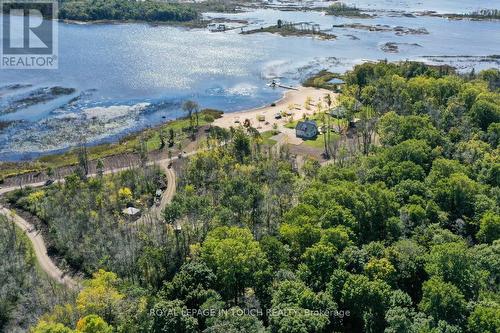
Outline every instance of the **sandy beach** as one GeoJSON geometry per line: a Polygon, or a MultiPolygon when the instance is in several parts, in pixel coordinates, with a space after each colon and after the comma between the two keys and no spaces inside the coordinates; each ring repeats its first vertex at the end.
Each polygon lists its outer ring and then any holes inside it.
{"type": "Polygon", "coordinates": [[[238,112],[228,113],[224,113],[221,118],[215,120],[214,125],[225,128],[235,127],[243,124],[246,119],[250,120],[251,125],[261,132],[272,130],[273,124],[277,124],[280,129],[288,120],[286,116],[280,119],[275,119],[275,114],[283,112],[292,112],[294,120],[302,119],[304,114],[311,115],[316,109],[316,104],[320,99],[324,105],[323,100],[326,94],[331,94],[334,100],[337,95],[326,89],[320,89],[309,87],[298,87],[297,90],[288,90],[281,99],[275,102],[275,106],[269,106],[238,112]],[[311,106],[310,110],[306,110],[305,103],[309,96],[311,99],[311,106]],[[265,117],[263,121],[261,116],[265,117]],[[261,121],[257,118],[261,117],[261,121]],[[292,104],[293,108],[291,109],[292,104]]]}

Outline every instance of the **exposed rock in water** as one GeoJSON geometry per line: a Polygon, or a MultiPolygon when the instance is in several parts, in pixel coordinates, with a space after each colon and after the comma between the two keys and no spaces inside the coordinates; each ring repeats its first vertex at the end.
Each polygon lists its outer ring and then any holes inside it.
{"type": "Polygon", "coordinates": [[[49,94],[54,95],[52,96],[67,95],[74,93],[76,90],[73,88],[68,88],[57,86],[49,89],[49,94]]]}
{"type": "Polygon", "coordinates": [[[412,18],[416,18],[416,16],[412,13],[399,10],[387,10],[386,12],[388,17],[403,17],[412,18]]]}
{"type": "Polygon", "coordinates": [[[393,31],[395,31],[396,35],[409,35],[407,34],[416,35],[425,35],[430,33],[424,27],[415,29],[398,26],[397,26],[393,28],[393,31]]]}
{"type": "Polygon", "coordinates": [[[426,28],[417,28],[417,29],[405,27],[400,26],[392,27],[388,25],[366,25],[358,23],[353,23],[351,24],[347,24],[333,25],[333,28],[346,28],[364,30],[376,32],[395,32],[396,35],[420,35],[429,34],[426,28]]]}
{"type": "Polygon", "coordinates": [[[399,48],[397,44],[398,43],[388,42],[381,47],[381,50],[387,53],[397,53],[399,52],[399,48]]]}
{"type": "Polygon", "coordinates": [[[17,98],[10,102],[8,106],[2,109],[0,107],[0,114],[4,114],[16,112],[21,109],[53,100],[60,96],[73,94],[76,90],[73,88],[68,88],[57,86],[51,87],[40,88],[30,92],[26,95],[22,97],[17,98]]]}
{"type": "Polygon", "coordinates": [[[361,39],[357,37],[357,36],[349,34],[346,34],[348,35],[344,35],[350,38],[352,40],[357,40],[361,39]]]}
{"type": "Polygon", "coordinates": [[[380,47],[382,51],[386,52],[387,53],[398,53],[399,51],[399,46],[403,45],[407,46],[420,47],[422,46],[416,43],[401,43],[391,42],[387,42],[380,47]]]}
{"type": "Polygon", "coordinates": [[[0,87],[0,91],[9,90],[16,90],[25,88],[33,86],[30,84],[11,84],[9,85],[8,85],[0,87]]]}
{"type": "Polygon", "coordinates": [[[14,121],[0,121],[0,133],[5,129],[10,126],[13,122],[14,121]]]}
{"type": "Polygon", "coordinates": [[[0,89],[0,98],[4,97],[2,96],[8,94],[9,94],[18,90],[28,88],[33,86],[30,84],[9,84],[11,85],[1,86],[0,89]]]}

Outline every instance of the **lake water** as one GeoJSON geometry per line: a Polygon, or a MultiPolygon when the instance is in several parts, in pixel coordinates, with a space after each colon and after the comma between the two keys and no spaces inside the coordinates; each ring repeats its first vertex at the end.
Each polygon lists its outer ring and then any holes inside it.
{"type": "MultiPolygon", "coordinates": [[[[227,15],[209,13],[205,16],[248,20],[253,28],[276,23],[277,19],[296,22],[312,22],[320,24],[322,29],[339,37],[335,40],[327,41],[304,37],[284,37],[268,34],[241,35],[238,30],[221,33],[211,33],[204,29],[189,29],[161,26],[155,27],[144,24],[90,25],[59,24],[59,69],[51,71],[35,70],[22,71],[0,70],[0,88],[12,84],[28,84],[32,86],[12,91],[0,90],[0,122],[9,123],[8,127],[0,130],[0,160],[18,160],[66,149],[76,144],[84,135],[88,142],[93,143],[115,140],[127,133],[182,115],[181,104],[187,99],[194,99],[203,107],[215,108],[230,112],[268,104],[280,97],[284,91],[267,88],[266,83],[274,77],[288,84],[299,84],[307,75],[323,68],[342,72],[365,60],[420,60],[450,63],[465,71],[499,66],[497,61],[487,61],[482,57],[500,54],[500,21],[453,21],[432,17],[408,17],[383,15],[370,19],[351,19],[326,16],[319,12],[282,12],[270,9],[262,9],[249,12],[227,15]],[[13,103],[39,88],[58,86],[77,89],[74,94],[7,113],[3,112],[13,103]],[[343,23],[361,23],[367,25],[401,26],[414,29],[425,28],[430,34],[397,36],[394,32],[375,32],[356,29],[331,27],[343,23]],[[380,47],[389,42],[398,43],[399,53],[385,53],[380,47]]],[[[430,9],[447,11],[452,1],[423,1],[430,9]]],[[[466,1],[465,9],[469,6],[492,8],[493,2],[466,1]]],[[[369,1],[359,1],[359,6],[368,5],[369,1]]],[[[391,7],[391,1],[386,1],[387,7],[391,7]]],[[[410,9],[420,10],[419,5],[410,9]]]]}

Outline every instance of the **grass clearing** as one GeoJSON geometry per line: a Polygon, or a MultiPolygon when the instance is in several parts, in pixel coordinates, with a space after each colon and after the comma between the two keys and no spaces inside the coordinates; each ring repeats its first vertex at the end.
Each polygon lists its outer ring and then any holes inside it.
{"type": "Polygon", "coordinates": [[[315,139],[308,140],[304,140],[304,144],[307,146],[318,149],[320,149],[324,148],[324,141],[323,134],[319,134],[315,139]]]}
{"type": "Polygon", "coordinates": [[[268,131],[266,131],[261,133],[261,136],[263,140],[263,144],[273,146],[271,145],[275,145],[277,142],[277,141],[270,138],[276,135],[280,133],[279,132],[272,130],[268,131]]]}

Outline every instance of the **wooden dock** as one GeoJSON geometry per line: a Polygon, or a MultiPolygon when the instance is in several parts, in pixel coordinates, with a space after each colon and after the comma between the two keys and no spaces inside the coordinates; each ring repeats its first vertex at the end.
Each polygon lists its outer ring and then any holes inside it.
{"type": "Polygon", "coordinates": [[[227,27],[222,30],[208,30],[211,32],[223,32],[235,30],[240,29],[243,31],[243,29],[249,26],[250,25],[246,25],[242,26],[228,27],[227,27]]]}
{"type": "Polygon", "coordinates": [[[282,84],[278,84],[275,86],[277,86],[284,89],[293,90],[298,90],[300,89],[291,86],[287,86],[282,84]]]}

